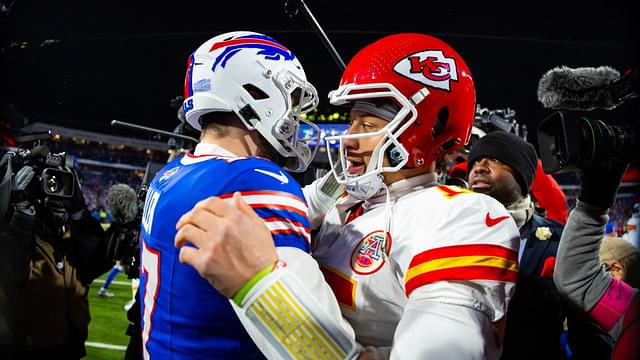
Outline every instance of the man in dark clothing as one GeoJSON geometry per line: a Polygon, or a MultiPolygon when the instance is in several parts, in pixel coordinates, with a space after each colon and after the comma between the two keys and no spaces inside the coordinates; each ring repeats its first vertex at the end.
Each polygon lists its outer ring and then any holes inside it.
{"type": "Polygon", "coordinates": [[[0,359],[80,359],[86,355],[85,346],[90,318],[88,299],[89,284],[114,264],[106,257],[107,238],[99,223],[88,213],[76,176],[73,194],[71,198],[35,195],[30,189],[39,189],[42,185],[28,186],[38,178],[35,169],[25,165],[14,174],[12,181],[11,203],[4,219],[0,219],[0,262],[1,266],[0,289],[7,299],[6,305],[1,309],[7,313],[4,327],[0,327],[2,338],[0,345],[0,359]]]}
{"type": "Polygon", "coordinates": [[[496,131],[484,136],[472,147],[468,160],[470,186],[474,191],[484,193],[500,201],[511,214],[519,228],[521,237],[519,253],[519,270],[515,294],[509,306],[505,333],[503,359],[563,359],[568,356],[561,343],[564,320],[568,320],[569,346],[575,358],[609,358],[612,350],[612,340],[594,324],[570,309],[560,296],[553,282],[555,258],[564,225],[537,215],[529,193],[536,169],[537,159],[534,147],[516,135],[500,131],[496,131]]]}

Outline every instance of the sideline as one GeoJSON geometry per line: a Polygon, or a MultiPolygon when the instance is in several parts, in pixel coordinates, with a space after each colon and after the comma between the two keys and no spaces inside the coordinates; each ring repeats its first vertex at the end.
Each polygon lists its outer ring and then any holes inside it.
{"type": "Polygon", "coordinates": [[[89,341],[85,342],[86,347],[87,346],[97,348],[113,350],[126,351],[127,346],[117,345],[108,344],[96,342],[92,342],[89,341]]]}

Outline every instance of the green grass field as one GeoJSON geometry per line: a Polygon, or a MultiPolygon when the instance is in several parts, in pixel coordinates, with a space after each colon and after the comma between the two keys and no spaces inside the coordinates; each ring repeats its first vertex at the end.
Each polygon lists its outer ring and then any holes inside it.
{"type": "Polygon", "coordinates": [[[124,359],[125,349],[129,341],[129,337],[125,333],[129,323],[126,317],[126,312],[123,306],[132,298],[130,280],[121,272],[112,283],[108,290],[116,295],[111,298],[103,298],[98,296],[98,291],[102,285],[105,278],[106,274],[94,281],[91,287],[89,297],[89,302],[91,314],[91,318],[87,343],[87,359],[93,360],[120,359],[124,359]]]}

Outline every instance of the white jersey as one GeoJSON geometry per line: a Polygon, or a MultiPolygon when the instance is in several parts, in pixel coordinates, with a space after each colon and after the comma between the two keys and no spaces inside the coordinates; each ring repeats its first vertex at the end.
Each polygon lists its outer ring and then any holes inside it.
{"type": "MultiPolygon", "coordinates": [[[[518,229],[506,209],[493,198],[458,187],[435,185],[433,174],[425,174],[394,183],[389,188],[390,200],[387,204],[385,194],[364,203],[362,215],[356,216],[359,203],[350,197],[342,198],[326,216],[313,250],[313,256],[321,265],[325,278],[334,291],[344,316],[353,326],[358,341],[365,346],[386,347],[393,346],[397,356],[403,358],[395,349],[399,343],[423,342],[439,341],[423,337],[431,331],[457,331],[456,320],[473,328],[475,322],[489,324],[473,333],[490,338],[490,345],[484,344],[484,358],[497,358],[501,350],[501,327],[515,284],[517,272],[518,229]],[[416,309],[418,316],[408,315],[407,306],[416,309]],[[430,306],[438,311],[426,315],[430,306]],[[387,225],[389,230],[386,236],[384,230],[387,225]]],[[[404,354],[411,358],[419,358],[420,354],[409,351],[404,354]]],[[[465,336],[465,331],[448,335],[456,338],[465,336]]],[[[459,338],[461,347],[467,339],[459,338]]],[[[447,335],[437,334],[445,339],[447,335]]]]}

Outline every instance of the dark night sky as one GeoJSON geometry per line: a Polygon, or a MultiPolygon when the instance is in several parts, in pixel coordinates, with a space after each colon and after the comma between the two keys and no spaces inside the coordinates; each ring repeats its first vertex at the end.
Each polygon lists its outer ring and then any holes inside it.
{"type": "MultiPolygon", "coordinates": [[[[107,124],[113,119],[134,122],[171,131],[177,124],[174,111],[169,107],[170,100],[181,93],[187,56],[201,43],[217,33],[235,30],[254,30],[274,37],[294,51],[305,66],[309,80],[317,86],[326,107],[325,95],[338,84],[339,72],[327,51],[302,15],[290,19],[283,13],[284,1],[187,1],[170,3],[159,1],[90,1],[16,0],[4,22],[2,40],[1,101],[14,104],[31,122],[42,121],[85,129],[118,133],[107,124]],[[15,45],[22,42],[27,42],[25,48],[15,45]]],[[[531,1],[521,4],[486,1],[359,1],[307,0],[308,4],[346,62],[359,47],[392,32],[421,32],[435,35],[450,43],[466,60],[474,76],[480,105],[491,108],[511,107],[516,110],[518,121],[532,126],[550,112],[537,102],[535,93],[540,76],[549,69],[561,65],[573,67],[607,65],[623,70],[639,63],[638,13],[631,10],[631,1],[531,1]]],[[[638,121],[638,106],[632,103],[614,114],[618,117],[634,117],[638,121]]]]}

